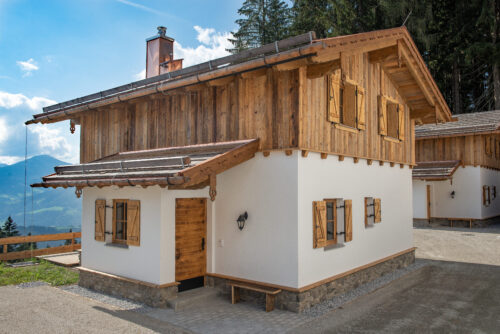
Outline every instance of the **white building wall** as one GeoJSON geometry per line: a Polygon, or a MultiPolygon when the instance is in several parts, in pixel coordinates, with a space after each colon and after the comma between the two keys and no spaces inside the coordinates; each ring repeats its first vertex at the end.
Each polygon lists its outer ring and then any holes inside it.
{"type": "Polygon", "coordinates": [[[426,182],[421,180],[413,180],[413,217],[417,219],[427,219],[427,193],[426,182]]]}
{"type": "Polygon", "coordinates": [[[336,156],[330,156],[326,159],[321,159],[320,154],[310,153],[307,158],[299,158],[298,210],[299,224],[299,243],[298,247],[299,261],[299,271],[298,286],[301,287],[397,253],[413,247],[412,232],[412,214],[411,171],[406,165],[404,168],[392,167],[387,163],[382,166],[375,164],[368,166],[366,160],[361,159],[356,165],[351,158],[347,158],[341,163],[336,156]],[[312,202],[326,198],[337,198],[352,199],[353,240],[341,247],[313,249],[312,212],[312,202]],[[364,219],[364,197],[372,197],[381,198],[382,222],[365,229],[364,219]]]}
{"type": "MultiPolygon", "coordinates": [[[[83,192],[82,211],[82,267],[130,278],[157,284],[163,284],[161,273],[162,260],[160,250],[161,237],[166,235],[166,231],[161,222],[161,188],[157,186],[144,189],[140,187],[124,187],[84,188],[83,192]],[[112,199],[127,199],[140,200],[141,206],[140,246],[131,246],[127,248],[105,245],[112,242],[112,235],[106,235],[106,243],[94,240],[95,224],[95,199],[106,199],[107,206],[112,206],[112,199]]],[[[106,231],[112,232],[112,208],[106,208],[106,231]]]]}
{"type": "Polygon", "coordinates": [[[263,157],[262,153],[257,153],[254,158],[217,176],[217,193],[215,209],[214,260],[212,272],[247,279],[293,287],[298,287],[298,256],[297,213],[298,189],[297,182],[299,151],[295,151],[290,157],[281,152],[272,152],[269,157],[263,157]],[[237,227],[236,218],[247,210],[249,217],[242,232],[237,227]]]}
{"type": "Polygon", "coordinates": [[[491,202],[489,206],[482,205],[482,196],[481,199],[481,213],[483,219],[490,218],[495,216],[500,215],[500,171],[496,170],[488,169],[484,168],[480,168],[480,178],[481,182],[479,187],[482,192],[483,185],[490,186],[491,194],[491,202]],[[493,199],[493,186],[496,186],[497,192],[497,197],[493,199]]]}

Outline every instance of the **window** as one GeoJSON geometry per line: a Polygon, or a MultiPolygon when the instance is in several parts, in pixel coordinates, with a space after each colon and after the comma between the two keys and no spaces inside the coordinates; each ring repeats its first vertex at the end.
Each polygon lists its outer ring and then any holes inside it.
{"type": "Polygon", "coordinates": [[[334,199],[326,199],[322,201],[313,201],[313,248],[319,248],[331,245],[337,244],[343,241],[348,242],[352,240],[352,200],[334,199]],[[340,240],[339,236],[343,236],[340,240]]]}
{"type": "Polygon", "coordinates": [[[376,223],[380,223],[381,221],[381,198],[365,197],[365,227],[372,226],[376,223]]]}
{"type": "Polygon", "coordinates": [[[395,100],[382,95],[380,95],[378,99],[379,125],[379,134],[384,136],[388,138],[395,139],[402,141],[405,137],[405,112],[404,105],[399,103],[395,100]]]}
{"type": "Polygon", "coordinates": [[[327,85],[328,89],[328,121],[338,125],[343,125],[353,129],[362,130],[366,128],[365,119],[365,93],[364,88],[352,81],[346,79],[342,80],[340,78],[340,70],[339,70],[328,76],[328,81],[327,85]]]}
{"type": "Polygon", "coordinates": [[[491,202],[491,200],[490,187],[485,185],[483,187],[483,205],[485,206],[489,206],[491,202]]]}
{"type": "Polygon", "coordinates": [[[496,186],[492,186],[492,199],[495,199],[497,197],[496,186]]]}
{"type": "Polygon", "coordinates": [[[113,202],[112,239],[112,243],[140,246],[140,201],[124,199],[114,199],[113,202]]]}

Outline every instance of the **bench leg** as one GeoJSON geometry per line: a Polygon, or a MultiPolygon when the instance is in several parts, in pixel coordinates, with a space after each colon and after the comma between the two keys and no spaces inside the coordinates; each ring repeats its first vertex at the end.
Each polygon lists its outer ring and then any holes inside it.
{"type": "Polygon", "coordinates": [[[232,286],[231,288],[232,300],[232,304],[236,304],[240,299],[240,289],[241,288],[232,286]]]}
{"type": "Polygon", "coordinates": [[[266,294],[266,312],[269,312],[274,310],[275,302],[275,295],[266,294]]]}

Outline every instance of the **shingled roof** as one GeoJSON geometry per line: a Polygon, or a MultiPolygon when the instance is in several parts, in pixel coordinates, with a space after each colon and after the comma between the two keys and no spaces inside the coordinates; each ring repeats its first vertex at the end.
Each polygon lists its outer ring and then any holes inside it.
{"type": "Polygon", "coordinates": [[[472,134],[489,133],[500,130],[500,110],[455,115],[457,121],[437,124],[428,124],[417,126],[415,129],[415,134],[417,139],[431,138],[436,137],[443,137],[472,134]]]}
{"type": "Polygon", "coordinates": [[[417,165],[413,168],[412,175],[413,179],[428,180],[443,180],[450,179],[460,164],[460,160],[452,160],[448,161],[434,161],[418,162],[417,165]]]}

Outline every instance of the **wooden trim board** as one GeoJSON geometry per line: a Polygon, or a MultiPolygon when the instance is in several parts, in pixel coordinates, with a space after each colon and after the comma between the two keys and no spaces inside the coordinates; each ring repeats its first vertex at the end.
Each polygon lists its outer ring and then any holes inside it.
{"type": "Polygon", "coordinates": [[[297,293],[303,292],[324,284],[328,283],[337,279],[350,275],[362,270],[366,269],[384,262],[388,261],[405,254],[415,251],[416,247],[413,247],[408,249],[378,260],[350,270],[340,274],[335,275],[330,277],[308,285],[298,288],[263,282],[221,274],[213,273],[207,273],[206,276],[220,278],[238,282],[242,282],[252,284],[260,285],[265,287],[274,288],[297,293]]]}
{"type": "Polygon", "coordinates": [[[164,288],[178,285],[181,283],[177,282],[174,282],[162,284],[160,285],[129,278],[124,277],[107,273],[101,272],[94,270],[86,268],[80,266],[76,268],[77,270],[86,272],[102,276],[109,278],[118,280],[134,284],[137,284],[153,288],[164,288]]]}

